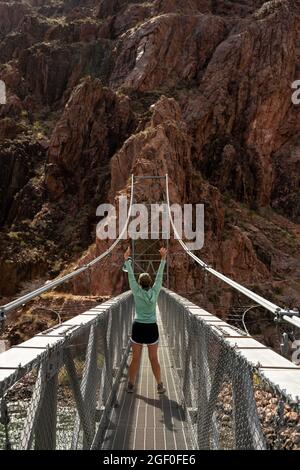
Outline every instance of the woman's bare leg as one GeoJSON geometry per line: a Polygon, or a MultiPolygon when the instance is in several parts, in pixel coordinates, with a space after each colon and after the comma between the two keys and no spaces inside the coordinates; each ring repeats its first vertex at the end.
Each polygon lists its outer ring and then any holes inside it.
{"type": "Polygon", "coordinates": [[[143,345],[132,343],[132,352],[133,354],[131,363],[129,367],[129,382],[134,385],[136,378],[137,372],[138,372],[143,345]]]}
{"type": "Polygon", "coordinates": [[[153,345],[148,345],[148,353],[153,373],[158,384],[162,383],[161,382],[161,370],[160,365],[158,359],[158,343],[153,345]]]}

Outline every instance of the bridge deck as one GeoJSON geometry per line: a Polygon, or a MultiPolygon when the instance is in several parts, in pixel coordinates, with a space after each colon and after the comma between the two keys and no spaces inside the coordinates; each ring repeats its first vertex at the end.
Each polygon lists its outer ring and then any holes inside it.
{"type": "Polygon", "coordinates": [[[150,363],[148,358],[147,347],[143,348],[140,369],[134,394],[126,393],[127,376],[126,372],[122,378],[118,393],[118,404],[111,414],[109,426],[104,437],[103,450],[132,450],[183,450],[192,449],[189,430],[184,411],[180,404],[175,385],[176,379],[162,325],[159,321],[160,333],[160,340],[159,357],[162,370],[162,375],[167,392],[161,396],[157,394],[155,380],[153,376],[150,363]]]}

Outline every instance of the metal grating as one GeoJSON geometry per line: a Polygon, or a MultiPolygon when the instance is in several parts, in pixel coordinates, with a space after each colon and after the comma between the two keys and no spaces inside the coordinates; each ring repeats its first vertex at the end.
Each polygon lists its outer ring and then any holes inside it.
{"type": "Polygon", "coordinates": [[[163,381],[167,391],[162,397],[157,394],[155,381],[147,353],[147,347],[143,347],[140,369],[136,385],[135,393],[131,394],[126,393],[127,376],[125,373],[122,378],[117,398],[117,406],[112,411],[102,447],[103,450],[183,450],[192,449],[192,444],[190,438],[190,432],[184,409],[180,403],[176,387],[176,376],[167,345],[167,339],[164,333],[161,321],[159,321],[160,337],[159,358],[162,370],[163,381]]]}

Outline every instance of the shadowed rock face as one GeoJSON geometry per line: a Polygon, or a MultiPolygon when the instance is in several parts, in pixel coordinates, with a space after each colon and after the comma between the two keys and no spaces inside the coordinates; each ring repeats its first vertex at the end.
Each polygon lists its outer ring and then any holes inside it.
{"type": "Polygon", "coordinates": [[[123,95],[117,95],[108,88],[103,88],[100,80],[89,78],[83,81],[74,91],[59,121],[53,131],[50,142],[48,156],[48,166],[46,172],[46,183],[51,199],[58,199],[64,197],[65,193],[73,195],[81,205],[89,200],[93,201],[96,194],[101,194],[103,185],[110,172],[110,160],[117,150],[135,129],[136,125],[129,98],[123,95]]]}
{"type": "Polygon", "coordinates": [[[2,39],[17,28],[20,23],[25,15],[30,12],[29,5],[16,2],[0,2],[0,38],[2,39]]]}
{"type": "MultiPolygon", "coordinates": [[[[25,140],[14,143],[15,142],[6,141],[0,144],[0,163],[1,167],[0,182],[1,193],[0,220],[1,225],[12,220],[12,214],[20,209],[16,209],[14,200],[34,175],[36,166],[44,157],[45,150],[38,144],[25,140]]],[[[30,203],[34,201],[29,201],[29,206],[27,212],[29,217],[34,217],[35,213],[31,211],[30,203]]]]}
{"type": "MultiPolygon", "coordinates": [[[[120,0],[85,1],[81,0],[47,1],[32,0],[26,3],[0,2],[0,77],[7,85],[7,104],[0,107],[0,148],[1,170],[0,183],[1,263],[4,281],[0,283],[0,293],[12,295],[21,286],[21,282],[59,274],[64,269],[70,269],[72,261],[82,263],[103,251],[109,244],[95,240],[96,207],[103,202],[114,202],[119,194],[129,194],[130,174],[169,175],[172,203],[205,203],[205,244],[199,255],[220,270],[277,302],[297,304],[300,299],[299,236],[300,232],[299,163],[299,108],[291,103],[292,81],[299,79],[300,7],[297,0],[248,1],[176,0],[136,1],[120,0]]],[[[171,242],[170,287],[224,316],[234,299],[232,292],[204,276],[189,260],[178,254],[178,244],[171,242]]],[[[94,268],[89,279],[76,281],[73,291],[85,294],[113,294],[123,287],[121,250],[117,250],[109,260],[94,268]]],[[[138,200],[161,199],[163,186],[143,183],[136,186],[138,200]]]]}
{"type": "Polygon", "coordinates": [[[226,36],[226,24],[221,18],[204,15],[185,15],[169,13],[148,20],[137,28],[134,32],[130,30],[125,36],[126,38],[122,44],[120,53],[115,65],[110,82],[112,87],[123,86],[130,89],[137,89],[141,91],[148,91],[167,84],[171,87],[183,80],[196,80],[217,47],[226,36]]]}

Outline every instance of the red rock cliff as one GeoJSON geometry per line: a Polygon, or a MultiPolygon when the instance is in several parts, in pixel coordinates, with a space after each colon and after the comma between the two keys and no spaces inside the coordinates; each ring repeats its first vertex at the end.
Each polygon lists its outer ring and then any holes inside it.
{"type": "MultiPolygon", "coordinates": [[[[0,107],[0,164],[4,171],[0,174],[1,272],[0,290],[3,295],[13,295],[27,281],[53,276],[100,253],[108,245],[98,241],[95,245],[96,207],[103,202],[113,202],[118,194],[129,194],[130,173],[160,175],[169,174],[172,203],[205,203],[205,244],[199,255],[225,273],[276,301],[295,305],[300,302],[299,119],[300,108],[291,102],[293,80],[299,79],[300,5],[295,0],[249,1],[173,0],[137,1],[121,0],[83,1],[77,0],[40,2],[32,0],[25,4],[11,1],[0,2],[0,77],[8,86],[7,104],[0,107]]],[[[179,253],[176,242],[171,242],[171,287],[224,315],[235,298],[231,291],[205,277],[200,269],[179,253]]],[[[75,291],[85,294],[112,294],[121,290],[124,282],[120,269],[122,258],[120,248],[110,260],[94,268],[89,278],[80,280],[74,284],[75,291]]],[[[156,197],[164,188],[140,184],[137,189],[140,200],[156,197]]]]}

